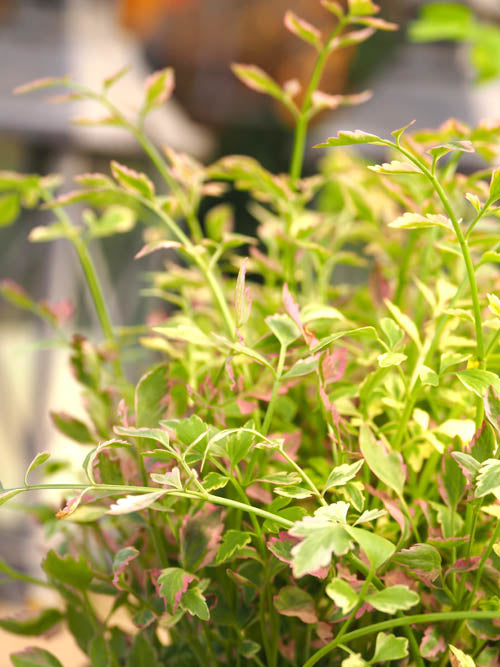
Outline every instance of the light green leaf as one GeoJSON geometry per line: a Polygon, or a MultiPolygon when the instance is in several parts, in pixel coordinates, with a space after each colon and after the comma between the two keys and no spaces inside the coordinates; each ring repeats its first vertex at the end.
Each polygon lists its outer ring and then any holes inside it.
{"type": "Polygon", "coordinates": [[[89,224],[90,238],[102,238],[111,236],[118,233],[125,233],[133,229],[136,221],[136,213],[130,208],[125,206],[115,205],[111,205],[100,218],[89,216],[85,219],[89,224]]]}
{"type": "Polygon", "coordinates": [[[370,522],[375,520],[387,514],[386,510],[378,510],[375,509],[371,510],[367,510],[362,513],[358,519],[354,522],[354,526],[364,523],[370,522]]]}
{"type": "Polygon", "coordinates": [[[228,476],[224,476],[218,473],[214,472],[209,472],[202,481],[202,485],[206,491],[211,491],[223,488],[226,486],[230,479],[228,476]]]}
{"type": "Polygon", "coordinates": [[[475,497],[480,498],[492,493],[498,498],[500,495],[500,461],[496,459],[487,459],[486,461],[482,462],[476,479],[475,497]]]}
{"type": "Polygon", "coordinates": [[[499,199],[500,199],[500,169],[496,169],[492,174],[490,185],[490,199],[492,203],[499,199]]]}
{"type": "Polygon", "coordinates": [[[402,339],[404,335],[403,331],[396,323],[393,319],[389,318],[381,318],[380,325],[389,343],[389,348],[394,349],[402,339]]]}
{"type": "Polygon", "coordinates": [[[293,11],[290,10],[286,12],[284,20],[285,27],[292,33],[304,41],[310,44],[319,51],[322,49],[322,40],[320,31],[311,24],[297,16],[293,11]]]}
{"type": "Polygon", "coordinates": [[[133,194],[139,195],[147,199],[153,199],[155,193],[154,186],[150,179],[143,173],[137,172],[130,168],[115,161],[111,161],[111,170],[114,177],[121,186],[127,191],[133,194]]]}
{"type": "Polygon", "coordinates": [[[296,362],[287,372],[282,375],[282,379],[284,380],[307,375],[317,369],[318,365],[318,360],[315,356],[310,356],[305,359],[301,359],[296,362]]]}
{"type": "Polygon", "coordinates": [[[219,564],[231,559],[234,555],[238,551],[251,542],[251,534],[243,531],[231,529],[225,532],[220,546],[217,553],[216,563],[219,564]]]}
{"type": "Polygon", "coordinates": [[[500,299],[494,294],[487,294],[489,308],[490,310],[495,316],[500,318],[500,299]]]}
{"type": "MultiPolygon", "coordinates": [[[[157,427],[160,421],[164,416],[168,406],[165,403],[165,399],[168,395],[169,391],[169,384],[168,366],[164,363],[150,369],[150,370],[142,376],[137,385],[135,393],[136,427],[157,427]]],[[[165,432],[160,433],[153,431],[162,437],[161,443],[168,445],[168,434],[165,432]]],[[[135,437],[141,437],[139,434],[135,437]]]]}
{"type": "Polygon", "coordinates": [[[216,343],[198,327],[192,323],[187,321],[178,321],[165,326],[161,326],[153,327],[153,331],[161,334],[171,339],[184,341],[193,345],[204,347],[214,347],[216,343]]]}
{"type": "Polygon", "coordinates": [[[421,365],[419,369],[418,375],[423,385],[438,386],[439,384],[439,377],[436,372],[427,366],[421,365]]]}
{"type": "Polygon", "coordinates": [[[316,346],[311,349],[311,353],[315,354],[320,351],[327,347],[332,343],[344,337],[354,336],[371,335],[376,336],[376,330],[372,326],[367,326],[335,333],[321,340],[316,346]]]}
{"type": "Polygon", "coordinates": [[[421,349],[421,342],[417,327],[414,322],[397,307],[397,306],[387,299],[383,301],[393,317],[399,325],[415,343],[421,349]]]}
{"type": "Polygon", "coordinates": [[[169,442],[169,436],[167,431],[159,428],[143,428],[115,426],[114,428],[115,434],[137,438],[151,439],[162,444],[168,450],[172,451],[169,442]]]}
{"type": "Polygon", "coordinates": [[[146,81],[145,88],[145,98],[140,113],[142,117],[154,109],[163,106],[171,96],[175,86],[175,75],[172,67],[168,67],[150,75],[146,81]]]}
{"type": "Polygon", "coordinates": [[[386,562],[395,553],[395,546],[385,538],[370,532],[364,529],[348,526],[346,526],[346,530],[351,537],[357,542],[366,555],[372,568],[376,569],[386,562]]]}
{"type": "Polygon", "coordinates": [[[188,588],[189,583],[195,579],[195,577],[181,568],[175,567],[171,567],[163,569],[158,579],[158,583],[160,587],[160,593],[165,599],[167,611],[171,614],[175,613],[179,603],[180,598],[184,595],[188,588]]]}
{"type": "Polygon", "coordinates": [[[400,610],[407,610],[419,603],[420,600],[419,595],[406,586],[402,585],[395,585],[367,596],[364,600],[379,611],[390,614],[393,614],[400,610]]]}
{"type": "Polygon", "coordinates": [[[248,87],[257,92],[267,94],[277,99],[282,100],[285,95],[279,84],[275,81],[263,70],[255,65],[237,64],[232,64],[231,68],[234,74],[248,87]]]}
{"type": "Polygon", "coordinates": [[[377,173],[388,174],[402,174],[413,173],[422,174],[421,170],[412,163],[408,162],[403,162],[395,160],[388,163],[383,163],[379,165],[372,165],[367,168],[377,173]]]}
{"type": "Polygon", "coordinates": [[[210,617],[210,612],[204,596],[198,586],[188,589],[182,596],[180,600],[180,607],[191,614],[191,615],[199,617],[202,621],[208,621],[210,617]]]}
{"type": "Polygon", "coordinates": [[[365,661],[362,657],[360,653],[351,653],[348,657],[343,660],[340,667],[366,667],[370,664],[365,661]]]}
{"type": "Polygon", "coordinates": [[[354,591],[348,583],[342,579],[338,578],[333,578],[326,587],[325,592],[335,603],[341,610],[344,615],[349,613],[355,607],[358,602],[359,598],[358,594],[354,591]]]}
{"type": "Polygon", "coordinates": [[[310,497],[313,495],[310,489],[299,486],[288,486],[284,487],[277,487],[273,489],[274,493],[281,496],[290,498],[301,499],[305,499],[310,497]]]}
{"type": "Polygon", "coordinates": [[[458,662],[459,667],[475,667],[476,664],[473,659],[470,655],[466,654],[461,650],[454,646],[449,643],[449,648],[450,650],[456,658],[458,662]]]}
{"type": "Polygon", "coordinates": [[[376,440],[367,424],[362,424],[360,431],[360,448],[367,464],[375,476],[399,495],[402,496],[405,480],[405,472],[402,460],[401,455],[376,440]]]}
{"type": "Polygon", "coordinates": [[[441,556],[435,547],[428,544],[415,544],[415,545],[396,554],[394,561],[409,568],[411,570],[421,570],[427,572],[435,571],[437,574],[441,568],[441,556]]]}
{"type": "Polygon", "coordinates": [[[28,478],[30,473],[38,467],[47,461],[50,457],[50,452],[43,452],[37,454],[29,465],[25,475],[24,482],[27,487],[28,483],[28,478]]]}
{"type": "Polygon", "coordinates": [[[469,7],[453,2],[435,2],[423,6],[420,12],[419,19],[410,24],[409,35],[412,41],[419,42],[425,42],[443,40],[451,40],[466,41],[474,28],[474,16],[472,11],[469,7]]]}
{"type": "Polygon", "coordinates": [[[332,487],[343,486],[355,477],[363,465],[364,461],[360,460],[352,464],[343,464],[334,468],[330,473],[323,488],[323,494],[332,487]]]}
{"type": "Polygon", "coordinates": [[[265,319],[266,323],[276,337],[283,346],[288,346],[300,337],[301,333],[294,321],[286,314],[274,314],[276,315],[270,316],[265,319]]]}
{"type": "Polygon", "coordinates": [[[19,215],[21,206],[20,205],[20,199],[18,193],[11,193],[0,196],[0,227],[9,225],[13,223],[19,215]]]}
{"type": "Polygon", "coordinates": [[[344,315],[337,309],[331,306],[323,305],[307,304],[302,309],[300,315],[302,323],[305,324],[319,320],[345,320],[344,315]]]}
{"type": "Polygon", "coordinates": [[[407,359],[407,355],[402,353],[392,352],[387,352],[379,355],[377,359],[380,367],[384,368],[392,366],[397,366],[407,359]]]}
{"type": "Polygon", "coordinates": [[[325,143],[319,144],[314,147],[318,148],[321,147],[340,146],[344,146],[364,144],[387,144],[388,142],[373,134],[358,130],[352,131],[339,131],[336,137],[331,137],[327,139],[325,143]]]}
{"type": "Polygon", "coordinates": [[[493,372],[480,369],[467,369],[456,373],[456,375],[465,387],[479,396],[483,398],[487,391],[491,385],[497,393],[500,393],[500,378],[495,374],[493,372]]]}
{"type": "Polygon", "coordinates": [[[348,0],[349,13],[354,16],[370,16],[378,12],[379,8],[370,0],[348,0]]]}
{"type": "Polygon", "coordinates": [[[397,229],[422,229],[436,227],[440,227],[449,231],[453,231],[453,226],[450,220],[444,216],[440,214],[433,215],[433,214],[422,215],[417,213],[406,212],[394,220],[393,222],[389,223],[389,227],[397,229]]]}
{"type": "Polygon", "coordinates": [[[172,470],[166,473],[153,473],[150,475],[152,480],[156,483],[166,487],[182,490],[183,486],[180,476],[180,471],[178,466],[175,466],[172,470]]]}
{"type": "Polygon", "coordinates": [[[382,632],[377,634],[375,652],[370,662],[371,664],[379,662],[394,660],[400,660],[404,658],[408,655],[408,639],[397,637],[392,634],[386,634],[382,632]]]}

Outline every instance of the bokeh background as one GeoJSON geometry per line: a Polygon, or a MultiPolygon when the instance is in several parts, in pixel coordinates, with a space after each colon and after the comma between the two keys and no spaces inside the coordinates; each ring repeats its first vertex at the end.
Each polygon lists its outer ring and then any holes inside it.
{"type": "MultiPolygon", "coordinates": [[[[177,79],[175,98],[153,116],[148,132],[159,147],[169,145],[207,162],[227,153],[251,154],[273,171],[287,171],[291,144],[290,120],[268,99],[245,89],[229,70],[232,62],[259,64],[280,82],[295,78],[306,82],[313,66],[314,53],[283,28],[283,14],[289,8],[327,32],[332,18],[316,0],[0,0],[0,169],[63,174],[67,190],[75,173],[106,170],[111,156],[144,170],[149,169],[131,138],[119,131],[101,128],[90,129],[72,125],[72,117],[88,113],[88,108],[45,103],[44,95],[12,96],[14,86],[40,77],[72,74],[75,79],[92,87],[125,65],[130,65],[130,74],[117,86],[117,103],[132,111],[148,74],[167,65],[175,67],[177,79]]],[[[500,84],[496,78],[478,85],[467,44],[443,40],[415,43],[409,40],[407,28],[426,4],[420,0],[381,0],[381,16],[402,26],[398,32],[381,32],[357,49],[346,49],[333,57],[322,80],[322,91],[335,94],[373,89],[374,97],[364,105],[321,115],[312,132],[310,146],[341,129],[362,129],[384,135],[415,118],[417,127],[437,126],[451,115],[470,124],[500,116],[500,84]]],[[[22,480],[26,465],[39,450],[67,451],[72,446],[55,433],[48,418],[48,408],[79,414],[79,394],[66,367],[66,354],[51,345],[42,323],[0,301],[0,478],[6,488],[22,480]]],[[[24,286],[31,296],[54,303],[67,298],[77,304],[76,328],[90,337],[97,331],[88,298],[70,249],[64,242],[32,246],[27,240],[29,230],[47,219],[46,213],[28,213],[13,225],[0,228],[0,279],[9,278],[24,286]]],[[[142,277],[132,257],[142,245],[139,230],[94,245],[92,250],[108,296],[114,322],[129,326],[143,319],[154,305],[137,296],[142,277]]],[[[13,510],[2,510],[0,517],[0,557],[27,572],[33,571],[45,538],[13,510]]],[[[0,608],[15,609],[22,603],[37,604],[35,591],[11,584],[0,586],[0,608]]],[[[500,27],[500,0],[470,0],[461,4],[473,10],[478,20],[500,27]]],[[[69,640],[59,637],[50,649],[67,665],[74,648],[69,640]]],[[[251,233],[253,224],[242,199],[233,198],[239,207],[240,231],[251,233]]],[[[11,638],[0,634],[0,667],[7,664],[11,638]]],[[[308,150],[305,170],[312,170],[319,153],[308,150]]],[[[500,59],[494,43],[485,60],[500,59]]],[[[83,457],[75,444],[75,458],[83,457]]]]}

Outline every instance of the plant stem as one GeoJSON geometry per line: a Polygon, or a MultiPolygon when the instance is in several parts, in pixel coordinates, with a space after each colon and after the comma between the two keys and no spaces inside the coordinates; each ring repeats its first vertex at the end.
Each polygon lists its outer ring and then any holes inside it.
{"type": "Polygon", "coordinates": [[[287,345],[281,344],[278,363],[275,375],[274,384],[273,383],[272,393],[265,416],[262,428],[262,434],[267,435],[273,416],[282,374],[286,357],[287,349],[287,345]]]}
{"type": "MultiPolygon", "coordinates": [[[[426,613],[411,615],[400,618],[392,619],[374,624],[349,632],[343,636],[343,644],[348,644],[352,641],[368,635],[374,634],[380,631],[389,630],[399,627],[407,627],[413,624],[430,624],[444,621],[476,619],[483,620],[498,619],[498,611],[447,611],[449,612],[426,613]]],[[[338,641],[337,637],[319,650],[305,663],[303,667],[312,667],[322,658],[338,646],[338,641]]]]}
{"type": "Polygon", "coordinates": [[[319,86],[327,59],[331,51],[331,43],[339,34],[346,23],[346,19],[342,17],[330,35],[319,54],[314,67],[313,72],[306,91],[304,99],[295,129],[294,143],[290,171],[291,186],[295,188],[296,182],[300,177],[302,172],[309,119],[309,112],[311,108],[313,95],[319,86]]]}

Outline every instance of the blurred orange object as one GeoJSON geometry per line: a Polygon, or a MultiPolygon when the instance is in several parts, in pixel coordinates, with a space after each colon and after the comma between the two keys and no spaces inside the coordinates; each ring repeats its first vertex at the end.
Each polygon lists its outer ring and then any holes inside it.
{"type": "Polygon", "coordinates": [[[120,20],[126,27],[136,32],[143,37],[147,37],[153,31],[157,22],[168,11],[183,10],[189,5],[194,4],[199,0],[121,0],[120,5],[120,20]]]}

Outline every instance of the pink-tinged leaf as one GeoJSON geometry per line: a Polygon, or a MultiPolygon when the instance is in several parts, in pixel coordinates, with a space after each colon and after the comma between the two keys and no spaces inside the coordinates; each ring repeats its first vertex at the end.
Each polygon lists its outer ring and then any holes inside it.
{"type": "Polygon", "coordinates": [[[384,505],[385,508],[393,519],[397,522],[403,535],[407,533],[408,524],[404,514],[400,507],[400,503],[397,501],[391,498],[387,492],[376,489],[367,483],[365,487],[370,494],[380,499],[384,505]]]}
{"type": "Polygon", "coordinates": [[[274,605],[278,612],[285,616],[297,617],[304,623],[316,623],[318,620],[315,609],[314,600],[307,592],[295,586],[286,586],[280,590],[278,594],[274,598],[274,605]]]}
{"type": "Polygon", "coordinates": [[[392,31],[397,31],[399,28],[398,24],[386,21],[378,17],[359,17],[356,22],[359,24],[364,25],[375,30],[392,31]]]}
{"type": "Polygon", "coordinates": [[[226,371],[230,379],[230,390],[233,391],[236,389],[237,385],[235,376],[234,369],[231,362],[233,357],[229,357],[226,362],[225,365],[226,371]]]}
{"type": "Polygon", "coordinates": [[[128,192],[145,197],[147,199],[153,199],[155,192],[154,186],[150,179],[143,173],[134,170],[113,160],[111,163],[111,170],[114,177],[121,186],[128,192]]]}
{"type": "MultiPolygon", "coordinates": [[[[267,543],[267,547],[276,558],[292,567],[292,556],[291,549],[301,541],[285,531],[281,531],[277,536],[272,536],[267,543]]],[[[329,574],[329,567],[323,567],[309,573],[310,575],[324,580],[329,574]]]]}
{"type": "Polygon", "coordinates": [[[249,88],[257,92],[270,95],[278,99],[283,100],[284,94],[279,84],[272,79],[264,70],[257,66],[237,63],[231,65],[232,72],[249,88]]]}
{"type": "Polygon", "coordinates": [[[347,361],[347,352],[346,348],[336,348],[333,353],[327,352],[323,358],[321,366],[324,384],[326,386],[331,383],[338,382],[344,377],[347,361]]]}
{"type": "Polygon", "coordinates": [[[284,283],[282,293],[282,297],[285,308],[288,314],[294,322],[299,329],[303,332],[304,328],[301,320],[299,307],[289,290],[287,283],[284,283]]]}
{"type": "Polygon", "coordinates": [[[424,632],[420,646],[420,652],[423,657],[430,660],[435,659],[446,651],[447,645],[437,626],[432,625],[428,625],[424,632]]]}
{"type": "Polygon", "coordinates": [[[75,307],[72,301],[68,299],[62,299],[52,304],[44,302],[41,303],[41,306],[46,308],[54,317],[59,326],[73,318],[75,311],[75,307]]]}
{"type": "Polygon", "coordinates": [[[145,493],[137,495],[128,495],[117,500],[116,503],[112,504],[107,513],[113,515],[117,515],[126,514],[146,509],[155,502],[165,495],[166,491],[162,490],[157,492],[145,493]]]}
{"type": "Polygon", "coordinates": [[[373,95],[372,91],[367,90],[358,94],[348,95],[330,95],[318,90],[312,95],[312,103],[313,107],[316,112],[326,109],[334,110],[340,106],[352,106],[359,105],[370,100],[373,95]]]}
{"type": "Polygon", "coordinates": [[[252,300],[250,290],[249,288],[245,286],[246,274],[248,258],[245,258],[241,265],[236,284],[235,302],[236,314],[236,326],[240,327],[247,323],[250,315],[252,300]]]}
{"type": "Polygon", "coordinates": [[[319,621],[316,627],[316,632],[322,646],[330,642],[333,638],[333,630],[331,625],[325,622],[319,621]]]}
{"type": "Polygon", "coordinates": [[[82,502],[87,502],[91,500],[92,496],[88,492],[92,490],[92,487],[88,487],[80,492],[77,496],[67,501],[64,507],[60,510],[55,515],[57,519],[65,519],[73,514],[82,502]]]}
{"type": "Polygon", "coordinates": [[[287,660],[291,662],[295,662],[296,652],[296,644],[295,640],[291,639],[285,643],[285,639],[289,637],[279,638],[279,642],[278,644],[281,655],[287,660]]]}
{"type": "Polygon", "coordinates": [[[141,115],[143,116],[166,103],[171,96],[175,86],[175,75],[173,69],[169,67],[153,73],[146,79],[145,86],[145,99],[141,111],[141,115]]]}
{"type": "Polygon", "coordinates": [[[57,78],[55,77],[46,77],[37,79],[27,83],[21,85],[17,87],[13,90],[13,94],[17,95],[26,93],[45,88],[57,86],[63,86],[69,83],[69,76],[57,78]]]}
{"type": "Polygon", "coordinates": [[[371,296],[374,303],[383,304],[386,299],[390,299],[392,295],[391,292],[391,288],[389,280],[383,274],[380,264],[376,261],[375,261],[371,270],[368,282],[371,296]]]}
{"type": "Polygon", "coordinates": [[[208,502],[199,512],[192,516],[186,516],[183,520],[180,532],[180,561],[187,571],[194,572],[214,562],[225,527],[223,521],[225,513],[208,502]]]}
{"type": "Polygon", "coordinates": [[[181,248],[182,244],[178,242],[169,240],[165,240],[163,241],[159,241],[151,242],[145,245],[134,257],[135,259],[139,259],[143,257],[159,250],[165,249],[167,250],[181,248]]]}
{"type": "Polygon", "coordinates": [[[330,51],[357,45],[367,40],[375,33],[374,29],[370,27],[345,33],[335,38],[329,43],[330,51]]]}
{"type": "Polygon", "coordinates": [[[480,555],[468,558],[463,558],[456,561],[454,563],[447,571],[445,577],[451,572],[468,572],[477,570],[481,559],[480,555]]]}
{"type": "Polygon", "coordinates": [[[198,578],[193,575],[178,567],[171,567],[163,570],[157,580],[160,589],[160,593],[165,600],[167,611],[171,614],[175,614],[183,595],[188,589],[189,584],[198,578]]]}
{"type": "Polygon", "coordinates": [[[301,92],[302,88],[300,81],[297,79],[293,79],[286,81],[283,85],[283,90],[287,96],[291,99],[295,97],[301,92]]]}
{"type": "Polygon", "coordinates": [[[313,25],[301,18],[297,16],[294,12],[290,10],[286,12],[284,19],[284,24],[287,29],[302,40],[310,44],[319,51],[321,50],[323,45],[322,42],[321,32],[313,25]]]}
{"type": "Polygon", "coordinates": [[[236,403],[242,415],[246,416],[253,413],[258,408],[258,404],[256,402],[248,401],[241,399],[236,399],[236,403]]]}
{"type": "Polygon", "coordinates": [[[120,583],[120,577],[127,569],[130,563],[138,557],[140,553],[135,547],[131,546],[121,549],[115,556],[113,562],[113,570],[114,574],[112,582],[115,587],[119,590],[126,590],[120,583]]]}
{"type": "Polygon", "coordinates": [[[267,490],[263,489],[257,484],[253,484],[247,487],[246,492],[249,498],[256,500],[266,505],[270,505],[273,499],[271,492],[267,490]]]}

